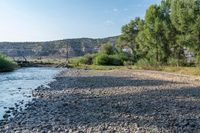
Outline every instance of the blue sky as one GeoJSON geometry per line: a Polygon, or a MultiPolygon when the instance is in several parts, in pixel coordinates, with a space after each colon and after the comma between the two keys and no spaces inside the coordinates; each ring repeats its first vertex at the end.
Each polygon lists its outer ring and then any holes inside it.
{"type": "Polygon", "coordinates": [[[42,41],[63,39],[70,38],[79,38],[84,37],[99,38],[118,35],[120,34],[122,25],[126,24],[132,19],[138,16],[140,17],[144,17],[147,8],[152,4],[160,3],[161,0],[0,0],[0,41],[42,41]]]}

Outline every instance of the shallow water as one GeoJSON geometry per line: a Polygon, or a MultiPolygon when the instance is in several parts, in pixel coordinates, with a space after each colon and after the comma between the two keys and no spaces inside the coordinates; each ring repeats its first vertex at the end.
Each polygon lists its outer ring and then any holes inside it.
{"type": "Polygon", "coordinates": [[[27,102],[31,101],[32,97],[32,90],[33,90],[42,85],[46,86],[51,82],[55,80],[54,78],[56,74],[58,74],[61,70],[62,69],[54,68],[47,68],[43,67],[41,68],[22,68],[13,72],[5,73],[0,73],[0,119],[2,119],[4,114],[6,110],[11,107],[15,107],[15,104],[22,104],[21,106],[25,105],[27,102]]]}

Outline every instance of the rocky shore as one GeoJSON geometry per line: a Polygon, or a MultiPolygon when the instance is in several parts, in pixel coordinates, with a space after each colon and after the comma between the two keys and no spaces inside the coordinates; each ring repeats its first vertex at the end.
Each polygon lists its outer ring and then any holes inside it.
{"type": "Polygon", "coordinates": [[[32,102],[28,103],[25,110],[18,110],[14,108],[8,110],[4,117],[5,119],[0,121],[0,133],[84,133],[91,133],[95,132],[104,133],[157,133],[161,132],[172,133],[200,133],[200,81],[198,78],[194,77],[179,75],[169,73],[149,71],[120,70],[104,71],[82,70],[70,69],[61,73],[56,79],[56,81],[50,84],[50,88],[40,87],[33,92],[34,98],[32,102]],[[9,119],[9,114],[14,114],[13,118],[9,119]]]}

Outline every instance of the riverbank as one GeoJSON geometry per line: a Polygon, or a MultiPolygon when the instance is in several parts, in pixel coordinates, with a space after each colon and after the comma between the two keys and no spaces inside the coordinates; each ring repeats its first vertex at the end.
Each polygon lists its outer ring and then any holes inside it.
{"type": "Polygon", "coordinates": [[[165,66],[136,66],[132,65],[128,66],[109,66],[93,65],[85,65],[81,64],[77,66],[78,65],[73,64],[69,64],[69,67],[72,68],[78,69],[95,70],[148,70],[162,72],[168,72],[177,74],[181,74],[195,76],[200,76],[200,67],[185,67],[165,66]]]}
{"type": "Polygon", "coordinates": [[[199,110],[200,104],[200,87],[199,78],[185,76],[162,72],[149,71],[123,70],[119,71],[115,70],[98,71],[92,70],[82,70],[70,69],[60,74],[56,79],[56,81],[49,84],[50,88],[40,87],[33,92],[34,96],[38,96],[31,103],[27,104],[27,108],[23,111],[16,114],[14,118],[9,121],[2,121],[0,125],[0,132],[40,132],[44,133],[67,132],[96,132],[100,131],[105,132],[136,132],[136,130],[140,130],[144,132],[200,132],[200,114],[199,110]]]}

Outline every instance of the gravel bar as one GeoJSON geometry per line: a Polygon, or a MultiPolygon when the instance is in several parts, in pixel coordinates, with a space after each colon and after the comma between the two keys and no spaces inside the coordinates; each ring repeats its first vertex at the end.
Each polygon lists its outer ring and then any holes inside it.
{"type": "Polygon", "coordinates": [[[36,89],[33,93],[35,97],[32,102],[31,102],[26,105],[26,109],[19,111],[13,108],[4,115],[4,120],[0,120],[0,133],[200,133],[200,81],[198,77],[195,77],[183,75],[178,75],[170,73],[152,71],[120,70],[99,71],[91,70],[86,70],[68,69],[56,77],[56,81],[49,84],[51,88],[46,88],[42,86],[36,89]],[[14,117],[13,118],[9,118],[11,112],[14,117]]]}

